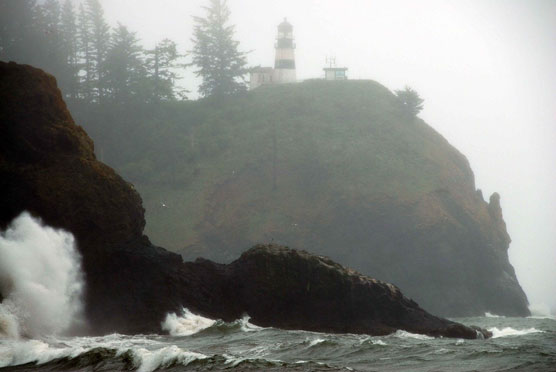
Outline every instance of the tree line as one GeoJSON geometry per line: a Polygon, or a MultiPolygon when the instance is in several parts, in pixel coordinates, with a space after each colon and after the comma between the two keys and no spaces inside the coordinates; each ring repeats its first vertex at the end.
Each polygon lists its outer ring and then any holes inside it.
{"type": "Polygon", "coordinates": [[[177,71],[189,66],[197,66],[195,74],[203,79],[199,91],[202,96],[219,96],[246,90],[243,78],[247,71],[245,54],[238,50],[238,42],[233,39],[234,27],[228,24],[229,12],[225,0],[209,0],[209,5],[205,7],[206,17],[194,17],[195,25],[192,39],[194,47],[190,54],[192,61],[187,64],[182,62],[185,55],[180,54],[176,43],[169,39],[160,40],[152,49],[145,49],[136,34],[120,23],[112,29],[108,24],[99,0],[84,0],[76,9],[71,0],[46,0],[40,4],[35,0],[1,0],[0,5],[0,59],[17,61],[39,67],[54,75],[65,98],[92,103],[110,102],[115,103],[152,103],[185,98],[185,90],[177,86],[176,82],[180,77],[177,71]]]}

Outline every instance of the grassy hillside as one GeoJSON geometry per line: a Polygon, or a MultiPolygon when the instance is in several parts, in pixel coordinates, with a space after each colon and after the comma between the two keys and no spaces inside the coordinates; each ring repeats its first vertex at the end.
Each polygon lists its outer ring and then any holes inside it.
{"type": "Polygon", "coordinates": [[[354,81],[338,82],[310,81],[301,84],[263,87],[244,96],[236,97],[219,104],[207,101],[181,103],[146,109],[137,106],[132,113],[120,113],[117,107],[105,109],[100,118],[77,110],[77,116],[85,116],[80,121],[95,140],[97,154],[119,171],[138,188],[144,199],[147,211],[147,233],[156,243],[178,250],[194,244],[197,225],[204,222],[201,211],[217,209],[218,219],[235,219],[238,206],[249,202],[255,207],[245,228],[246,239],[255,238],[248,230],[260,231],[262,225],[271,230],[279,230],[327,210],[332,199],[360,203],[379,197],[390,197],[411,200],[422,194],[441,188],[468,186],[472,180],[466,160],[431,128],[421,121],[408,118],[400,110],[394,95],[380,84],[370,81],[354,81]],[[216,191],[223,185],[227,186],[224,193],[216,191]]]}

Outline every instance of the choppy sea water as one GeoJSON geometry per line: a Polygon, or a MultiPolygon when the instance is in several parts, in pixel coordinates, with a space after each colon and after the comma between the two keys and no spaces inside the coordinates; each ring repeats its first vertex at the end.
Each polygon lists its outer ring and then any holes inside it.
{"type": "Polygon", "coordinates": [[[464,324],[481,326],[492,331],[495,337],[487,340],[471,340],[435,338],[399,331],[391,335],[378,337],[349,334],[330,334],[300,331],[290,331],[253,326],[246,318],[229,323],[202,318],[186,311],[182,317],[169,316],[163,326],[171,335],[144,335],[128,336],[116,334],[100,337],[46,337],[38,339],[0,339],[0,370],[31,371],[113,371],[126,370],[149,371],[206,371],[210,370],[257,371],[265,370],[322,371],[556,371],[556,320],[549,318],[511,318],[491,316],[454,319],[464,324]]]}
{"type": "MultiPolygon", "coordinates": [[[[526,318],[505,318],[487,314],[483,317],[455,319],[461,323],[488,328],[495,336],[487,340],[466,340],[435,338],[399,331],[389,336],[373,337],[367,335],[331,334],[262,328],[249,323],[248,317],[229,323],[197,316],[184,309],[183,314],[168,314],[160,329],[169,334],[127,336],[116,334],[99,337],[57,337],[82,322],[82,292],[85,285],[80,267],[80,259],[71,233],[51,228],[24,212],[4,232],[0,231],[0,284],[5,298],[0,305],[0,370],[29,371],[215,371],[222,370],[243,371],[347,371],[556,371],[556,320],[550,317],[526,318]]],[[[533,312],[545,315],[549,311],[541,309],[533,312]]]]}

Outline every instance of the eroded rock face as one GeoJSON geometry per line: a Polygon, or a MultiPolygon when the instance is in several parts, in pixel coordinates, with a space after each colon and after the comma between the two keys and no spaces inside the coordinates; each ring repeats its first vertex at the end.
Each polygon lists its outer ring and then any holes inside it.
{"type": "Polygon", "coordinates": [[[395,286],[366,277],[324,258],[276,246],[258,246],[246,252],[236,261],[226,266],[206,260],[184,263],[180,256],[152,245],[142,233],[145,221],[141,199],[136,191],[110,168],[94,159],[92,142],[82,128],[75,125],[62,99],[53,77],[29,66],[0,63],[0,226],[4,227],[24,209],[41,218],[49,225],[66,229],[75,235],[82,256],[86,282],[86,314],[91,326],[90,333],[100,334],[111,332],[136,333],[159,332],[161,322],[167,313],[179,311],[184,306],[203,315],[233,321],[248,312],[255,324],[317,331],[386,334],[398,329],[438,336],[477,338],[476,330],[429,315],[415,303],[403,296],[395,286]]]}

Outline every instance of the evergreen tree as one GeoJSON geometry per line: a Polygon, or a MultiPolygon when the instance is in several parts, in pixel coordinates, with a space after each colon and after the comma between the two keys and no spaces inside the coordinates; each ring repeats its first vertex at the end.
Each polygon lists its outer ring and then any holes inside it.
{"type": "Polygon", "coordinates": [[[39,67],[44,70],[52,74],[57,79],[58,85],[64,94],[67,87],[67,78],[68,72],[63,47],[63,38],[61,30],[61,7],[58,0],[46,0],[41,6],[37,8],[36,24],[40,30],[38,40],[40,44],[38,52],[40,56],[35,66],[39,67]]]}
{"type": "Polygon", "coordinates": [[[175,81],[180,78],[174,69],[178,66],[178,59],[183,56],[178,53],[176,43],[170,39],[165,39],[155,45],[154,49],[145,52],[146,58],[146,66],[148,74],[148,80],[150,88],[150,101],[157,102],[174,100],[176,97],[175,81]]]}
{"type": "Polygon", "coordinates": [[[75,99],[77,98],[79,79],[79,70],[78,45],[76,15],[74,9],[70,0],[66,0],[63,5],[61,19],[61,34],[63,47],[62,48],[66,68],[63,85],[65,89],[67,97],[75,99]]]}
{"type": "Polygon", "coordinates": [[[35,0],[0,0],[0,59],[6,61],[12,60],[17,62],[37,65],[37,63],[40,59],[40,43],[38,39],[39,33],[39,29],[36,23],[37,14],[39,11],[35,0]]]}
{"type": "Polygon", "coordinates": [[[146,79],[146,74],[143,63],[142,56],[142,49],[137,38],[135,33],[129,31],[125,26],[119,24],[113,33],[105,64],[105,71],[106,93],[117,103],[128,103],[135,99],[144,99],[144,95],[142,89],[145,85],[141,83],[146,79]]]}
{"type": "Polygon", "coordinates": [[[86,0],[86,14],[90,27],[90,42],[91,68],[91,81],[93,85],[93,91],[98,102],[102,101],[104,95],[105,85],[105,67],[104,65],[109,45],[110,37],[110,29],[104,17],[104,12],[99,0],[86,0]]]}
{"type": "Polygon", "coordinates": [[[88,102],[92,101],[93,95],[93,79],[94,81],[93,68],[92,40],[90,20],[82,3],[80,7],[78,18],[78,55],[80,59],[80,68],[84,73],[80,74],[79,97],[88,102]]]}
{"type": "Polygon", "coordinates": [[[424,100],[419,96],[417,92],[410,87],[406,86],[404,90],[396,90],[395,92],[402,109],[410,118],[416,117],[419,112],[423,109],[423,104],[424,100]]]}
{"type": "Polygon", "coordinates": [[[210,0],[210,5],[204,8],[207,13],[205,18],[194,17],[195,24],[193,39],[194,47],[192,51],[193,62],[198,68],[195,74],[203,79],[199,89],[200,94],[204,96],[213,96],[218,97],[246,90],[244,76],[247,72],[246,65],[246,54],[238,51],[239,42],[233,40],[234,25],[227,25],[230,13],[225,0],[210,0]]]}

